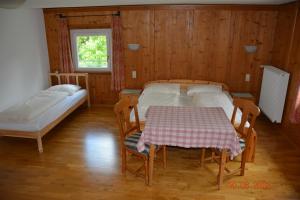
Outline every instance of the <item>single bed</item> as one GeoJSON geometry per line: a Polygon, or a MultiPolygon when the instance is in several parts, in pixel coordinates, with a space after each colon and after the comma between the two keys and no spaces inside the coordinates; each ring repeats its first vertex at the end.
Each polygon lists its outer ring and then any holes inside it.
{"type": "Polygon", "coordinates": [[[88,79],[88,74],[84,73],[49,73],[49,82],[51,86],[55,85],[70,84],[85,86],[79,90],[75,92],[70,95],[66,95],[62,97],[59,101],[55,102],[48,108],[42,112],[38,114],[31,119],[25,120],[8,120],[3,117],[0,111],[0,136],[2,136],[28,138],[36,139],[38,144],[38,149],[41,154],[43,151],[42,137],[48,133],[48,132],[65,118],[77,108],[85,103],[90,106],[89,90],[88,79]]]}

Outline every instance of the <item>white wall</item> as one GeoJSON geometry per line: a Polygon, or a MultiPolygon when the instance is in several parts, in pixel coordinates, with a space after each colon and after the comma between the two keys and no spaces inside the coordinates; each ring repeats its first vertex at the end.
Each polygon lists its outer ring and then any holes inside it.
{"type": "Polygon", "coordinates": [[[27,9],[0,9],[0,111],[16,103],[20,102],[33,95],[38,91],[47,87],[48,85],[47,76],[49,69],[48,53],[47,48],[45,31],[44,20],[42,9],[27,9]]]}

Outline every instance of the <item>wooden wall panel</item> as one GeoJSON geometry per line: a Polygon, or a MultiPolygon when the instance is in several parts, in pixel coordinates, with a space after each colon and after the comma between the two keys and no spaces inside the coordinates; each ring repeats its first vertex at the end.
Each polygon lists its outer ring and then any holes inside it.
{"type": "Polygon", "coordinates": [[[173,10],[155,10],[154,33],[154,45],[155,47],[154,52],[155,72],[154,70],[155,79],[185,79],[190,77],[191,59],[191,22],[193,11],[184,9],[175,9],[173,10]]]}
{"type": "Polygon", "coordinates": [[[226,80],[227,65],[229,61],[230,46],[231,22],[231,10],[195,10],[194,15],[193,24],[192,47],[191,51],[192,51],[191,69],[190,76],[193,79],[211,80],[212,81],[225,82],[226,80]]]}
{"type": "Polygon", "coordinates": [[[95,11],[91,11],[89,12],[68,12],[64,15],[69,16],[84,16],[82,17],[72,17],[68,18],[69,26],[71,29],[84,28],[111,28],[112,18],[111,16],[92,16],[101,14],[102,15],[114,13],[111,11],[101,11],[103,12],[95,11]]]}
{"type": "Polygon", "coordinates": [[[57,18],[55,13],[49,13],[45,14],[44,12],[45,27],[47,40],[48,51],[50,67],[51,72],[54,72],[58,70],[59,62],[59,56],[58,51],[59,47],[58,38],[58,23],[57,18]]]}
{"type": "Polygon", "coordinates": [[[122,12],[122,26],[124,50],[125,72],[126,87],[131,88],[142,88],[144,83],[150,81],[154,79],[154,59],[153,55],[154,43],[154,25],[153,27],[154,14],[153,10],[126,10],[122,12]],[[140,44],[140,49],[137,51],[132,51],[127,48],[127,45],[134,43],[140,44]],[[137,79],[132,79],[131,73],[134,69],[137,73],[137,79]]]}
{"type": "MultiPolygon", "coordinates": [[[[287,103],[287,108],[285,120],[286,120],[287,124],[291,124],[290,120],[293,112],[295,108],[295,103],[296,99],[299,95],[300,89],[300,7],[298,4],[297,16],[295,21],[294,32],[293,36],[290,50],[290,54],[288,56],[288,64],[286,68],[287,71],[291,73],[290,77],[289,94],[288,92],[287,103]]],[[[298,129],[299,132],[300,125],[299,123],[297,127],[298,129]]]]}
{"type": "Polygon", "coordinates": [[[158,79],[184,78],[193,79],[202,79],[223,82],[227,83],[233,91],[246,91],[251,92],[258,98],[260,88],[261,76],[260,64],[270,64],[273,44],[274,31],[277,20],[277,9],[258,10],[251,7],[248,9],[227,9],[197,8],[193,9],[189,7],[183,9],[162,7],[164,8],[154,8],[149,10],[127,11],[122,16],[124,37],[126,47],[128,41],[138,41],[146,47],[139,52],[129,52],[125,49],[126,75],[126,85],[135,88],[140,87],[149,80],[158,79]],[[252,55],[245,52],[244,45],[248,44],[258,45],[258,51],[252,55]],[[137,70],[138,79],[131,79],[131,70],[137,70]],[[251,82],[245,82],[245,74],[250,72],[251,78],[251,82]],[[154,64],[154,72],[153,65],[144,63],[141,60],[154,64]],[[150,16],[154,11],[154,21],[150,16]],[[153,41],[155,46],[150,46],[153,41]],[[147,56],[143,55],[146,51],[147,56]],[[132,30],[140,30],[135,32],[132,30]]]}
{"type": "Polygon", "coordinates": [[[263,71],[261,67],[262,64],[271,64],[273,45],[274,47],[274,41],[275,37],[274,37],[276,25],[277,23],[277,12],[275,12],[265,11],[260,13],[259,20],[259,29],[256,41],[258,48],[257,52],[253,59],[250,71],[251,77],[252,75],[251,79],[250,92],[253,94],[259,99],[262,77],[263,71]]]}
{"type": "MultiPolygon", "coordinates": [[[[125,76],[125,83],[127,88],[141,88],[147,81],[161,79],[202,79],[227,83],[232,91],[245,91],[252,92],[257,98],[260,90],[261,73],[260,64],[270,64],[274,32],[277,19],[277,7],[251,6],[211,6],[205,7],[188,5],[190,6],[163,6],[129,7],[121,8],[122,31],[124,48],[125,76]],[[258,45],[258,51],[253,54],[246,53],[243,46],[248,44],[258,45]],[[130,43],[137,43],[142,46],[138,51],[130,51],[126,46],[130,43]],[[245,82],[245,73],[251,73],[251,82],[245,82]],[[137,79],[132,79],[131,74],[133,70],[137,71],[137,79]]],[[[69,18],[69,24],[71,28],[105,28],[111,26],[111,16],[87,16],[83,15],[108,14],[115,10],[110,7],[107,11],[103,8],[94,8],[71,9],[45,9],[45,17],[51,69],[57,69],[58,63],[57,28],[56,13],[62,13],[68,16],[81,16],[74,18],[69,18]]],[[[110,92],[110,74],[93,74],[91,80],[94,91],[92,99],[94,103],[115,102],[117,95],[110,92]]]]}
{"type": "Polygon", "coordinates": [[[91,101],[92,104],[111,104],[115,102],[118,98],[118,94],[115,94],[117,93],[111,91],[111,74],[108,73],[104,74],[97,74],[93,73],[95,74],[89,74],[90,81],[91,101]]]}
{"type": "MultiPolygon", "coordinates": [[[[107,28],[111,27],[111,16],[83,16],[85,15],[110,14],[113,11],[98,12],[100,11],[88,12],[77,12],[73,11],[63,12],[64,10],[63,8],[61,12],[54,13],[50,12],[44,12],[48,46],[50,65],[50,70],[53,72],[57,70],[59,65],[58,42],[58,19],[56,15],[57,13],[61,13],[67,16],[81,16],[83,17],[72,17],[68,18],[68,21],[70,29],[85,28],[107,28]]],[[[112,104],[116,102],[118,98],[118,94],[112,91],[110,86],[111,78],[111,73],[90,73],[89,76],[90,82],[91,100],[92,104],[112,104]]]]}
{"type": "Polygon", "coordinates": [[[249,91],[251,82],[245,82],[245,77],[246,73],[250,73],[252,66],[252,62],[254,58],[255,54],[246,53],[244,49],[244,45],[256,45],[256,40],[259,29],[258,21],[260,12],[250,11],[233,11],[232,16],[234,21],[232,29],[233,38],[232,43],[232,49],[231,58],[231,62],[229,66],[229,72],[227,82],[230,88],[235,91],[249,91]]]}
{"type": "MultiPolygon", "coordinates": [[[[279,9],[277,26],[276,28],[274,44],[272,60],[273,65],[282,69],[290,73],[290,79],[285,107],[284,116],[284,125],[288,127],[293,127],[293,125],[290,121],[291,116],[298,91],[300,80],[300,22],[299,7],[299,3],[292,3],[283,6],[279,9]]],[[[299,128],[299,124],[297,128],[299,128]]]]}
{"type": "Polygon", "coordinates": [[[288,59],[291,47],[292,38],[294,33],[294,28],[296,21],[296,15],[297,7],[295,3],[286,5],[280,7],[278,14],[278,18],[275,36],[273,52],[272,57],[272,64],[282,69],[287,69],[288,63],[288,59]]]}
{"type": "Polygon", "coordinates": [[[290,115],[295,108],[294,109],[296,99],[299,95],[300,89],[300,15],[299,10],[300,12],[300,7],[298,7],[298,12],[295,25],[294,36],[292,41],[291,52],[290,52],[288,69],[291,73],[290,86],[290,91],[288,98],[289,103],[290,101],[290,106],[289,110],[290,112],[288,117],[290,120],[290,115]]]}
{"type": "Polygon", "coordinates": [[[227,83],[232,90],[239,91],[250,92],[258,98],[259,95],[262,72],[260,66],[263,64],[268,64],[271,62],[274,33],[274,31],[276,24],[276,18],[277,12],[271,11],[262,11],[258,12],[254,11],[234,11],[232,14],[233,21],[232,34],[232,48],[230,64],[229,63],[228,70],[227,83]],[[258,50],[254,53],[247,53],[244,48],[245,45],[256,45],[258,50]],[[252,76],[249,82],[245,82],[245,75],[248,73],[252,76]]]}

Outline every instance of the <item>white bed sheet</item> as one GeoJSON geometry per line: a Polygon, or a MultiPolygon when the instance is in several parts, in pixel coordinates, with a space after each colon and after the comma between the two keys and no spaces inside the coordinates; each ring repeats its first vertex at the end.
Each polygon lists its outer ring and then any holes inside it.
{"type": "Polygon", "coordinates": [[[0,129],[5,130],[26,131],[28,131],[33,132],[42,130],[45,127],[59,117],[70,108],[75,105],[75,104],[81,100],[86,97],[87,93],[88,92],[84,89],[78,91],[74,94],[70,96],[68,96],[64,99],[52,107],[35,119],[31,121],[27,122],[1,122],[0,120],[0,129]]]}
{"type": "MultiPolygon", "coordinates": [[[[231,119],[233,113],[234,105],[233,107],[232,99],[227,96],[224,92],[220,93],[209,93],[203,92],[205,93],[200,93],[194,96],[193,97],[193,102],[194,106],[201,107],[222,107],[228,118],[231,119]]],[[[238,108],[236,116],[236,121],[239,123],[241,120],[241,112],[238,108]]]]}
{"type": "Polygon", "coordinates": [[[32,121],[50,108],[57,104],[59,102],[66,98],[68,95],[68,93],[55,91],[42,90],[35,95],[31,97],[25,101],[19,104],[14,105],[7,109],[1,112],[0,113],[0,121],[8,121],[6,122],[13,121],[17,122],[26,121],[32,121]]]}
{"type": "MultiPolygon", "coordinates": [[[[139,117],[140,121],[145,121],[145,115],[147,110],[149,106],[192,106],[192,97],[187,95],[185,91],[181,91],[180,94],[181,95],[162,93],[154,93],[156,92],[151,93],[145,92],[147,93],[142,93],[139,99],[138,109],[139,117]]],[[[131,121],[134,121],[134,112],[131,112],[131,121]]]]}
{"type": "MultiPolygon", "coordinates": [[[[174,94],[155,93],[142,93],[142,94],[139,99],[138,109],[139,115],[140,120],[143,121],[145,120],[145,114],[149,106],[153,105],[158,106],[164,106],[166,105],[175,106],[175,99],[176,99],[178,95],[174,94]]],[[[131,119],[133,122],[134,118],[134,112],[131,112],[131,119]]]]}
{"type": "MultiPolygon", "coordinates": [[[[230,121],[231,119],[234,107],[232,102],[233,100],[229,93],[225,91],[218,93],[213,93],[205,92],[192,96],[187,95],[186,91],[181,91],[180,95],[175,95],[163,93],[142,93],[139,99],[138,109],[139,117],[140,121],[145,121],[145,116],[147,109],[151,106],[185,106],[208,107],[222,107],[227,116],[230,121]]],[[[241,121],[241,117],[242,113],[238,108],[236,116],[236,122],[238,125],[241,121]]],[[[130,120],[134,122],[134,112],[131,112],[130,120]]],[[[246,127],[250,126],[247,122],[246,127]]]]}
{"type": "MultiPolygon", "coordinates": [[[[231,120],[234,108],[233,101],[233,100],[229,93],[227,92],[224,92],[220,93],[200,93],[197,95],[193,96],[193,104],[194,106],[203,107],[222,107],[225,113],[229,120],[231,120]]],[[[235,124],[240,124],[241,122],[242,113],[240,109],[238,108],[236,113],[235,120],[235,124]]],[[[246,122],[245,127],[249,127],[250,126],[249,122],[246,122]]]]}

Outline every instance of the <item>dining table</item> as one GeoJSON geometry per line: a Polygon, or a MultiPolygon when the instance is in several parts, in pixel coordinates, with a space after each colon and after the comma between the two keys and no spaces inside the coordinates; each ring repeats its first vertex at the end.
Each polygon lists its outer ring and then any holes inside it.
{"type": "Polygon", "coordinates": [[[155,145],[163,145],[188,148],[215,148],[220,150],[221,156],[217,181],[219,189],[220,189],[223,182],[224,171],[226,162],[227,154],[232,158],[241,153],[241,150],[238,137],[234,128],[224,111],[222,107],[199,107],[185,106],[181,107],[175,106],[150,106],[145,114],[146,118],[144,130],[137,144],[138,151],[143,151],[145,148],[145,144],[150,144],[149,159],[149,185],[152,185],[153,177],[153,168],[155,153],[155,145]]]}

